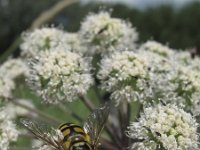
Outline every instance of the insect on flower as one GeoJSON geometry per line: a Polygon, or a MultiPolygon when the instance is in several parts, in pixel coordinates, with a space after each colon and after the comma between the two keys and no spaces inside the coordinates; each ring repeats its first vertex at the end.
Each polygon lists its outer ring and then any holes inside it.
{"type": "Polygon", "coordinates": [[[38,123],[26,119],[22,119],[21,121],[24,126],[39,139],[43,141],[45,144],[49,145],[56,150],[97,150],[99,143],[100,134],[104,126],[109,114],[110,110],[110,105],[111,104],[107,103],[105,105],[96,109],[92,112],[84,123],[83,127],[80,126],[72,123],[65,123],[61,125],[60,125],[58,129],[55,129],[51,127],[47,127],[46,125],[42,125],[38,123]],[[62,133],[60,137],[59,132],[62,133]]]}

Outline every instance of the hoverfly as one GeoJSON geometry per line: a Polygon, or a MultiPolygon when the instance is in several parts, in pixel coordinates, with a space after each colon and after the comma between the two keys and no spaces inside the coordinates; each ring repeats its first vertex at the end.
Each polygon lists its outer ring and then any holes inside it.
{"type": "Polygon", "coordinates": [[[105,105],[101,107],[96,109],[89,115],[87,119],[84,123],[83,127],[80,126],[72,123],[65,123],[60,125],[58,129],[62,133],[63,137],[61,141],[59,138],[55,138],[56,132],[56,130],[50,127],[43,127],[39,124],[35,122],[28,120],[25,119],[21,120],[22,124],[32,133],[39,139],[43,141],[46,145],[49,145],[56,150],[97,150],[99,143],[100,134],[108,117],[110,110],[110,105],[111,104],[107,103],[105,105]]]}

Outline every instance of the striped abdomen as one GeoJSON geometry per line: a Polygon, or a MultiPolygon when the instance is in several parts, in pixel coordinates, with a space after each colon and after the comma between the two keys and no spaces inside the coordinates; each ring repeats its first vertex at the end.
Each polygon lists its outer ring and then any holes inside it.
{"type": "Polygon", "coordinates": [[[60,125],[59,129],[60,129],[64,137],[63,143],[63,147],[67,150],[92,150],[91,144],[91,140],[88,134],[86,134],[82,127],[79,126],[71,123],[67,123],[60,125]]]}

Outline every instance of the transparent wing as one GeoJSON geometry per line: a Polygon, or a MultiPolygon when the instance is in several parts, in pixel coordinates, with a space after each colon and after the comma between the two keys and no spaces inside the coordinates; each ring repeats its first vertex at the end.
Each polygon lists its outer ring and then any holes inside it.
{"type": "Polygon", "coordinates": [[[105,105],[99,108],[98,108],[91,114],[89,116],[85,122],[83,127],[86,133],[91,137],[92,143],[95,149],[97,147],[100,134],[104,126],[109,114],[110,110],[110,103],[106,103],[105,105]]]}
{"type": "Polygon", "coordinates": [[[61,140],[60,142],[59,137],[56,137],[57,134],[55,129],[47,125],[38,123],[38,122],[33,121],[26,119],[22,119],[20,120],[23,125],[24,126],[25,126],[27,130],[28,130],[37,138],[41,140],[46,144],[53,147],[54,148],[58,150],[65,150],[62,147],[61,140]]]}

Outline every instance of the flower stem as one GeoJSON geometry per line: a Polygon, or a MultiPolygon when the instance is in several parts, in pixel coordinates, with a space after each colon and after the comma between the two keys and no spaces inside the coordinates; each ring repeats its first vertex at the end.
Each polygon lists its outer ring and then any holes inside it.
{"type": "Polygon", "coordinates": [[[29,110],[29,111],[39,115],[41,117],[42,117],[50,122],[51,122],[57,125],[58,123],[59,125],[62,121],[59,120],[43,112],[36,109],[30,107],[21,103],[16,100],[10,99],[10,103],[11,102],[16,105],[21,107],[27,110],[29,110]]]}
{"type": "Polygon", "coordinates": [[[90,100],[85,96],[81,95],[79,96],[82,101],[85,105],[91,112],[95,109],[95,105],[90,101],[92,100],[90,100]]]}
{"type": "Polygon", "coordinates": [[[129,143],[129,139],[126,135],[125,132],[129,123],[130,117],[130,105],[125,101],[124,101],[120,103],[122,104],[120,105],[119,106],[119,116],[120,120],[119,118],[120,122],[119,123],[121,131],[121,142],[124,148],[128,147],[129,143]]]}
{"type": "Polygon", "coordinates": [[[102,143],[102,147],[103,147],[109,150],[121,150],[117,147],[116,147],[114,143],[112,143],[109,141],[103,138],[102,138],[100,142],[102,143]]]}
{"type": "Polygon", "coordinates": [[[114,141],[117,147],[121,150],[122,147],[121,147],[119,139],[117,138],[118,137],[112,134],[115,133],[112,129],[111,125],[110,127],[109,124],[106,124],[105,126],[105,130],[113,141],[114,141]]]}
{"type": "Polygon", "coordinates": [[[78,115],[74,112],[73,111],[73,110],[63,105],[59,105],[59,108],[64,112],[67,114],[69,114],[79,121],[79,122],[83,122],[83,119],[78,115]]]}
{"type": "MultiPolygon", "coordinates": [[[[114,133],[111,126],[108,125],[110,124],[106,124],[105,126],[105,130],[108,134],[112,140],[114,140],[118,147],[121,148],[120,144],[119,146],[119,141],[115,135],[114,136],[115,131],[114,133]]],[[[86,106],[91,112],[95,109],[95,105],[92,103],[91,102],[87,97],[80,95],[80,100],[81,98],[83,102],[86,106]]]]}

